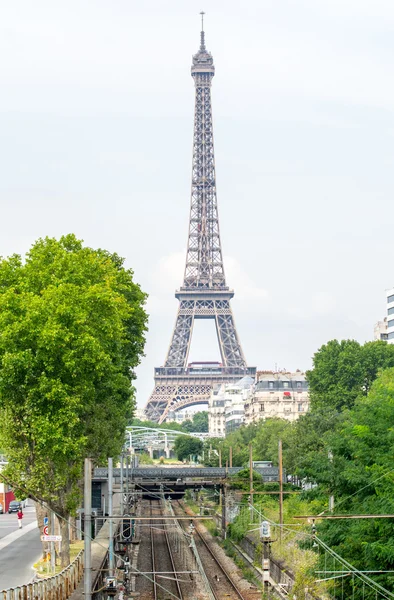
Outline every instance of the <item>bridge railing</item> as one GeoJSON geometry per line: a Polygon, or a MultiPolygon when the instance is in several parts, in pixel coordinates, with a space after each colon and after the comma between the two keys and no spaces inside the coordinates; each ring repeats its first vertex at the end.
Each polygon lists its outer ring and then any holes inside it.
{"type": "Polygon", "coordinates": [[[32,583],[25,585],[0,591],[0,600],[68,600],[78,585],[83,575],[83,551],[82,549],[71,564],[58,574],[47,578],[38,580],[32,583]]]}

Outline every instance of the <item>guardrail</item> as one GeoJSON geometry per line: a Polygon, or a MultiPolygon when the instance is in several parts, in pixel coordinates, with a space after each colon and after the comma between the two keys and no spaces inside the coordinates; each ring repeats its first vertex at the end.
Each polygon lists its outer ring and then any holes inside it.
{"type": "Polygon", "coordinates": [[[83,551],[82,549],[71,564],[58,574],[44,579],[38,580],[32,583],[25,585],[0,591],[0,600],[68,600],[82,578],[83,574],[83,551]]]}

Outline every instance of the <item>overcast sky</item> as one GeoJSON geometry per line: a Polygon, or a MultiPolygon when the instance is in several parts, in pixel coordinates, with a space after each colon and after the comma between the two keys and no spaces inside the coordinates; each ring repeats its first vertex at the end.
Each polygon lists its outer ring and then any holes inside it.
{"type": "MultiPolygon", "coordinates": [[[[73,232],[92,247],[103,247],[123,255],[149,298],[150,323],[145,357],[137,373],[138,404],[144,406],[153,387],[153,367],[163,365],[176,315],[175,289],[182,284],[189,214],[194,88],[190,74],[191,56],[199,49],[200,9],[206,10],[206,46],[214,56],[213,108],[220,225],[228,285],[236,290],[232,305],[238,331],[248,363],[259,368],[309,369],[314,351],[331,338],[372,339],[374,323],[385,315],[385,289],[394,285],[393,186],[394,146],[394,2],[390,0],[205,0],[150,0],[8,0],[0,7],[0,254],[25,253],[36,238],[73,232]]],[[[213,321],[196,321],[190,360],[220,359],[213,321]]]]}

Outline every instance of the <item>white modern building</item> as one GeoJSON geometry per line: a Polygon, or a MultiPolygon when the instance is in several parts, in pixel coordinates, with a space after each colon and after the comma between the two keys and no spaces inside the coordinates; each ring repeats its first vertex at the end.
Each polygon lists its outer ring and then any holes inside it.
{"type": "Polygon", "coordinates": [[[213,435],[223,435],[236,429],[244,423],[244,407],[246,399],[248,398],[253,388],[254,383],[254,379],[246,375],[245,377],[235,383],[229,383],[218,386],[212,391],[208,406],[208,419],[209,433],[213,435]]]}
{"type": "Polygon", "coordinates": [[[293,373],[287,372],[263,371],[257,373],[257,380],[253,392],[247,400],[244,407],[245,413],[245,424],[249,424],[261,420],[274,417],[294,421],[301,415],[308,411],[310,404],[308,386],[304,373],[298,370],[293,373]]]}
{"type": "Polygon", "coordinates": [[[387,313],[383,320],[376,323],[374,329],[374,340],[382,340],[386,341],[392,345],[394,342],[394,288],[386,290],[386,309],[387,313]]]}
{"type": "Polygon", "coordinates": [[[394,287],[386,291],[387,305],[387,342],[393,344],[394,342],[394,287]]]}

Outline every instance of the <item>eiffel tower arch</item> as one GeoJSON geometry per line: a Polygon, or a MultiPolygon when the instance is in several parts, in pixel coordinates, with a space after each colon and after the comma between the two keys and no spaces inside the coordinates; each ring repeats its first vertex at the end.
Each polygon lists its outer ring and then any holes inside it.
{"type": "Polygon", "coordinates": [[[226,284],[220,236],[216,184],[211,97],[211,85],[215,70],[212,55],[206,50],[204,31],[202,27],[199,51],[193,57],[191,72],[195,85],[195,102],[191,199],[188,242],[183,285],[175,294],[179,302],[178,312],[170,345],[163,367],[155,368],[155,387],[145,408],[146,418],[162,423],[171,411],[198,404],[206,403],[215,384],[235,381],[246,375],[255,376],[256,368],[247,365],[237,333],[230,303],[234,293],[226,284]],[[215,323],[222,363],[187,363],[195,319],[212,319],[215,323]]]}

